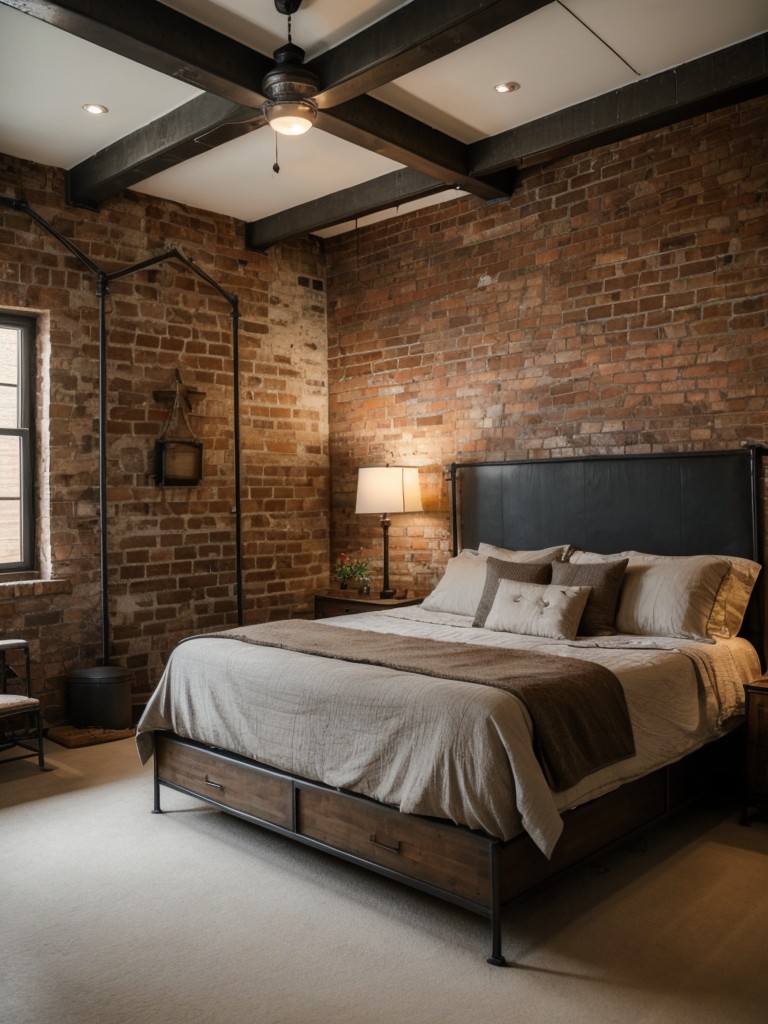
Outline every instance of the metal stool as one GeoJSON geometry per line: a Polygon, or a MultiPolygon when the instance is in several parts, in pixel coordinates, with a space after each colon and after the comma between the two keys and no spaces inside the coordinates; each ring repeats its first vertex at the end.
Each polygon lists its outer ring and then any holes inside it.
{"type": "Polygon", "coordinates": [[[27,641],[16,639],[0,640],[0,685],[3,689],[0,693],[0,751],[19,748],[30,752],[0,759],[0,764],[37,756],[40,770],[45,770],[43,743],[42,718],[40,701],[31,696],[31,679],[29,645],[27,641]],[[25,678],[22,693],[9,692],[9,681],[18,680],[18,690],[22,682],[16,670],[7,663],[7,654],[14,651],[21,651],[24,655],[25,678]],[[6,728],[6,721],[14,718],[26,719],[26,724],[15,728],[6,728]]]}

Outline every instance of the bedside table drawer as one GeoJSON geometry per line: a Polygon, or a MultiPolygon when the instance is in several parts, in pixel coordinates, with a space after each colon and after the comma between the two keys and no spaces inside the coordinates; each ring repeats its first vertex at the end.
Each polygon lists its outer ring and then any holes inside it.
{"type": "Polygon", "coordinates": [[[747,743],[752,744],[762,744],[768,747],[768,689],[759,691],[753,688],[748,691],[747,702],[747,743]]]}

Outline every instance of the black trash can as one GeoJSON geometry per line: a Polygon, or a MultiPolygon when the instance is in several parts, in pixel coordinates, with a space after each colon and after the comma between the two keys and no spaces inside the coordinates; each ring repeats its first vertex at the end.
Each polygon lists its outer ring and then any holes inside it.
{"type": "Polygon", "coordinates": [[[129,672],[121,667],[104,666],[74,670],[69,676],[69,687],[70,723],[77,728],[98,727],[108,729],[127,729],[132,727],[132,704],[129,672]]]}

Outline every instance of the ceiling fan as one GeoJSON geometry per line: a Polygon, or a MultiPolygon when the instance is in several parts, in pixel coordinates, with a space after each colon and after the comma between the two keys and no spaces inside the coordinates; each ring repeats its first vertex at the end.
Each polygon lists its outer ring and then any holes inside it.
{"type": "Polygon", "coordinates": [[[277,12],[288,17],[288,41],[273,52],[275,66],[263,77],[261,90],[266,98],[265,104],[255,112],[251,112],[241,120],[227,121],[196,138],[194,142],[213,147],[241,136],[268,123],[276,132],[286,135],[300,135],[309,130],[316,120],[318,109],[314,99],[319,89],[319,78],[303,65],[304,51],[292,42],[291,18],[300,8],[302,0],[273,0],[277,12]]]}

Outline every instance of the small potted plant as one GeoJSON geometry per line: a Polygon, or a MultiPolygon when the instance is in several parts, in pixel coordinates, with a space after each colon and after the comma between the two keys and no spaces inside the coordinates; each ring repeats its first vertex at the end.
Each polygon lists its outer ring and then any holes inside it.
{"type": "Polygon", "coordinates": [[[362,592],[368,584],[368,576],[369,568],[367,559],[354,559],[343,552],[337,560],[334,567],[334,575],[341,589],[347,589],[350,581],[357,584],[362,592]]]}

